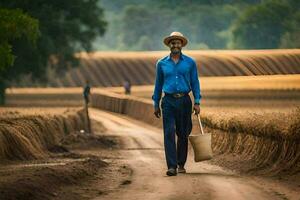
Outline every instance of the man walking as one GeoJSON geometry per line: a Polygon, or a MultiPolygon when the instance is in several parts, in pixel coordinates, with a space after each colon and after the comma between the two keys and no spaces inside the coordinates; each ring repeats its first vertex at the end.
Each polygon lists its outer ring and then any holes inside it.
{"type": "Polygon", "coordinates": [[[164,38],[164,44],[170,48],[171,54],[159,60],[156,65],[156,77],[154,93],[152,97],[154,101],[154,114],[159,119],[161,115],[160,104],[161,95],[164,91],[164,96],[161,103],[163,119],[164,143],[166,160],[168,169],[166,174],[169,176],[173,176],[177,175],[177,167],[178,169],[178,173],[185,173],[186,171],[184,167],[187,158],[188,148],[188,137],[192,129],[192,121],[191,117],[192,113],[192,102],[188,93],[192,91],[194,98],[194,110],[195,114],[200,114],[200,98],[201,100],[200,88],[196,63],[193,59],[181,53],[181,50],[188,42],[186,38],[179,32],[172,32],[168,37],[164,38]],[[175,143],[175,132],[177,136],[177,146],[175,143]]]}

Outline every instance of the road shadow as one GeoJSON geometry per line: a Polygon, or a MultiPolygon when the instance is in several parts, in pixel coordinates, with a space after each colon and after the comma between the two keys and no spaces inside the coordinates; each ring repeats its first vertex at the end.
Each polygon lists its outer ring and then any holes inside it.
{"type": "Polygon", "coordinates": [[[216,173],[210,173],[202,172],[204,173],[198,172],[189,172],[181,174],[178,175],[187,176],[205,176],[216,177],[231,178],[240,178],[240,176],[232,174],[228,174],[216,173]]]}

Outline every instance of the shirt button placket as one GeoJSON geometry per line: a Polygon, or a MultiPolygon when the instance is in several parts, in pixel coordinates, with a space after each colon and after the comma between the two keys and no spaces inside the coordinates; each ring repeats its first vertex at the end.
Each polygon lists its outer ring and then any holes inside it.
{"type": "Polygon", "coordinates": [[[176,73],[176,88],[178,92],[178,75],[176,73]]]}
{"type": "Polygon", "coordinates": [[[179,90],[178,85],[178,79],[177,66],[177,62],[175,65],[176,73],[176,77],[175,75],[176,79],[176,90],[178,91],[179,90]]]}

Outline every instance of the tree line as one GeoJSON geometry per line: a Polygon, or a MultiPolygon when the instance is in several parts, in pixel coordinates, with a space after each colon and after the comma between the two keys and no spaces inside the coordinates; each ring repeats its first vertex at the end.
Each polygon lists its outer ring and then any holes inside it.
{"type": "Polygon", "coordinates": [[[135,0],[102,0],[101,4],[105,9],[106,15],[109,23],[107,31],[103,38],[99,39],[94,46],[100,50],[161,50],[165,48],[161,41],[166,35],[175,30],[182,32],[189,38],[190,43],[186,48],[193,49],[262,49],[285,48],[300,48],[299,32],[300,18],[300,0],[162,0],[145,0],[141,1],[135,0]]]}

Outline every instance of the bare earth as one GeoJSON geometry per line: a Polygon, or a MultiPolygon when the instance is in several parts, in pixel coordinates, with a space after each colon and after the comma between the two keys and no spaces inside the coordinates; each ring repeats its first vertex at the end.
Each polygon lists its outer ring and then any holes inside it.
{"type": "Polygon", "coordinates": [[[193,162],[193,156],[190,150],[189,159],[186,166],[187,170],[187,174],[180,174],[175,177],[169,177],[165,175],[166,166],[164,156],[162,130],[122,116],[94,109],[91,109],[91,118],[102,123],[108,130],[105,134],[113,135],[121,137],[125,148],[120,151],[120,155],[123,160],[133,171],[131,178],[127,183],[130,183],[126,187],[95,198],[96,199],[151,199],[155,200],[162,199],[184,200],[199,199],[253,199],[257,200],[262,199],[300,199],[300,193],[297,188],[289,187],[285,184],[273,179],[242,175],[205,162],[197,163],[193,162]]]}

